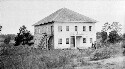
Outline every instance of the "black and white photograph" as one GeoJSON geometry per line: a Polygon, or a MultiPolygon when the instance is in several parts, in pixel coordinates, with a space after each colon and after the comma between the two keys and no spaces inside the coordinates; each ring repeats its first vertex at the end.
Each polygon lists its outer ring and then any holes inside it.
{"type": "Polygon", "coordinates": [[[125,0],[0,0],[0,69],[125,69],[125,0]]]}

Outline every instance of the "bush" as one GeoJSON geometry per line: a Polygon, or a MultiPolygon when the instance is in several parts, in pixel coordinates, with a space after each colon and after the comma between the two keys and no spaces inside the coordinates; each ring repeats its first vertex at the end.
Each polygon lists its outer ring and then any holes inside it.
{"type": "Polygon", "coordinates": [[[123,54],[125,57],[125,40],[123,40],[122,48],[124,49],[123,54]]]}
{"type": "Polygon", "coordinates": [[[122,55],[123,49],[122,50],[122,45],[121,44],[123,43],[118,43],[114,44],[110,44],[106,46],[99,49],[95,50],[96,51],[92,53],[90,59],[93,60],[97,60],[106,59],[116,55],[122,55]]]}
{"type": "Polygon", "coordinates": [[[61,67],[67,64],[68,62],[68,58],[63,56],[55,57],[51,58],[51,57],[44,56],[40,58],[42,62],[44,62],[47,68],[54,68],[61,67]]]}
{"type": "Polygon", "coordinates": [[[11,39],[11,37],[9,36],[5,38],[4,42],[5,44],[9,44],[9,43],[11,39]]]}
{"type": "Polygon", "coordinates": [[[89,59],[93,60],[97,60],[106,59],[111,57],[110,53],[111,52],[105,49],[107,48],[103,49],[97,50],[93,53],[93,56],[89,59]],[[101,50],[102,50],[102,51],[101,52],[101,50]]]}

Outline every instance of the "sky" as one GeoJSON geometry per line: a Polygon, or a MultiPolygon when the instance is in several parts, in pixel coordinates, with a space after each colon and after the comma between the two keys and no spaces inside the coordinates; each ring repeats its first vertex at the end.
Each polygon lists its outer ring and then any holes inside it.
{"type": "Polygon", "coordinates": [[[34,27],[32,25],[45,17],[56,11],[61,8],[67,8],[74,11],[86,16],[87,16],[94,19],[98,21],[96,24],[96,31],[100,31],[101,30],[103,25],[107,22],[109,23],[118,22],[124,26],[121,27],[125,27],[125,1],[123,0],[90,0],[0,0],[0,25],[4,26],[3,27],[1,33],[4,34],[17,34],[19,32],[19,28],[23,25],[25,25],[29,31],[33,34],[34,30],[34,27]]]}

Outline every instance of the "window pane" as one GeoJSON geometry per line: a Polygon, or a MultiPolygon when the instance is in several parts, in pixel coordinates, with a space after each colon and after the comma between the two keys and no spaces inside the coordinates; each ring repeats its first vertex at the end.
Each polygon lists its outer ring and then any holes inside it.
{"type": "Polygon", "coordinates": [[[69,38],[66,38],[66,44],[69,44],[69,38]]]}
{"type": "Polygon", "coordinates": [[[40,29],[39,27],[38,32],[40,35],[40,29]]]}
{"type": "Polygon", "coordinates": [[[36,28],[34,33],[36,34],[37,33],[37,29],[36,28]]]}
{"type": "Polygon", "coordinates": [[[92,27],[93,26],[89,26],[89,31],[91,31],[92,27]]]}
{"type": "Polygon", "coordinates": [[[62,30],[62,26],[58,26],[58,31],[61,32],[62,30]]]}
{"type": "Polygon", "coordinates": [[[58,39],[58,44],[62,44],[62,39],[60,39],[62,38],[58,39]]]}
{"type": "Polygon", "coordinates": [[[75,31],[77,31],[77,26],[75,26],[75,31]]]}
{"type": "Polygon", "coordinates": [[[90,39],[90,43],[93,43],[93,41],[91,37],[90,39]]]}
{"type": "Polygon", "coordinates": [[[83,26],[83,31],[86,31],[86,26],[83,26]]]}
{"type": "Polygon", "coordinates": [[[66,26],[66,31],[69,31],[69,26],[66,26]]]}
{"type": "Polygon", "coordinates": [[[86,43],[86,38],[83,38],[83,43],[86,43]]]}

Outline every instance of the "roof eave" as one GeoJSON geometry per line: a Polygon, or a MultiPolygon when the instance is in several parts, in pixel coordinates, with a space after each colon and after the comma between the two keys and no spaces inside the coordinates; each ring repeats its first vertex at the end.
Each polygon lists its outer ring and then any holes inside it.
{"type": "Polygon", "coordinates": [[[50,21],[50,22],[41,23],[37,24],[33,24],[32,26],[38,26],[51,23],[54,23],[54,21],[50,21]]]}
{"type": "Polygon", "coordinates": [[[90,21],[54,21],[56,22],[67,23],[96,23],[98,21],[92,21],[94,22],[90,21]]]}

